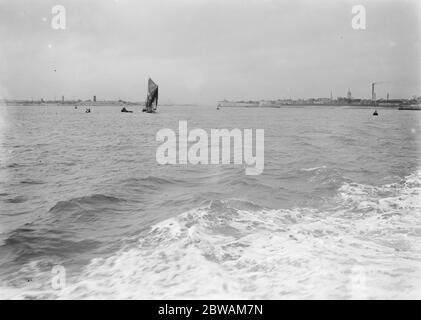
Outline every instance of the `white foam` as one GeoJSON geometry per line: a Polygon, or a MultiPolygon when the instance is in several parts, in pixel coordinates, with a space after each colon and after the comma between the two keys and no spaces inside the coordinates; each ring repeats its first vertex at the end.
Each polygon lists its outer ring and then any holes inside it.
{"type": "Polygon", "coordinates": [[[56,298],[143,299],[204,299],[343,298],[347,299],[366,298],[421,298],[421,292],[420,209],[420,174],[416,173],[401,183],[377,187],[358,184],[344,184],[338,196],[338,207],[324,211],[307,208],[300,208],[289,210],[224,210],[223,204],[216,209],[211,206],[192,210],[154,225],[149,233],[140,238],[137,245],[120,251],[110,258],[93,260],[81,275],[67,280],[67,288],[60,292],[43,291],[56,298]]]}
{"type": "Polygon", "coordinates": [[[420,195],[421,185],[421,174],[419,170],[417,172],[407,177],[406,179],[399,183],[389,184],[382,186],[373,186],[354,183],[350,184],[345,184],[339,189],[340,195],[346,207],[352,207],[356,210],[372,210],[374,214],[378,212],[402,214],[414,212],[418,214],[421,210],[421,199],[420,195]]]}
{"type": "Polygon", "coordinates": [[[323,166],[308,168],[302,168],[301,171],[311,172],[314,171],[321,169],[326,169],[326,167],[324,164],[323,166]]]}

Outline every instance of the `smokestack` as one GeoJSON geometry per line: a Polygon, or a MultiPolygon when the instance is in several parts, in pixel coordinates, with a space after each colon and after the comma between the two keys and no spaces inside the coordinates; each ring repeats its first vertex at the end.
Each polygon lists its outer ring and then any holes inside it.
{"type": "Polygon", "coordinates": [[[372,103],[375,104],[376,100],[375,93],[374,89],[375,91],[375,84],[373,81],[372,86],[372,103]]]}

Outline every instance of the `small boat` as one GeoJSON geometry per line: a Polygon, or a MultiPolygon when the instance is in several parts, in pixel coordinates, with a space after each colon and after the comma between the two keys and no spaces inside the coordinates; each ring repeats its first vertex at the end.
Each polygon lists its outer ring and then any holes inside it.
{"type": "Polygon", "coordinates": [[[127,110],[124,106],[121,110],[121,112],[126,113],[133,113],[133,111],[127,110]]]}
{"type": "Polygon", "coordinates": [[[85,111],[85,113],[91,113],[91,109],[89,108],[88,107],[85,111]]]}
{"type": "Polygon", "coordinates": [[[158,99],[158,87],[153,81],[150,77],[148,83],[148,89],[146,102],[145,106],[142,111],[148,113],[155,113],[157,109],[158,99]]]}
{"type": "Polygon", "coordinates": [[[373,116],[378,116],[378,113],[376,109],[373,114],[373,116]]]}

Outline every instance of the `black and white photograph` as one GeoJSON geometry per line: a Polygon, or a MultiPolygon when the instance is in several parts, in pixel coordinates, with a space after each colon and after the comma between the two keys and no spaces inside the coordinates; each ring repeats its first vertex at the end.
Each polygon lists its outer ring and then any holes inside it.
{"type": "Polygon", "coordinates": [[[162,306],[153,310],[156,316],[192,318],[195,312],[204,315],[264,315],[265,300],[421,300],[421,1],[413,0],[0,0],[0,300],[162,300],[162,306]],[[188,306],[188,301],[218,301],[199,310],[188,306]],[[185,300],[179,307],[164,302],[185,300]]]}

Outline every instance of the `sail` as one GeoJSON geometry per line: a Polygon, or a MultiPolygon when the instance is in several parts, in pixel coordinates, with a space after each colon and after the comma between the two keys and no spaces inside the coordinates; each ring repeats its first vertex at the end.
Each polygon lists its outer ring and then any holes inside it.
{"type": "Polygon", "coordinates": [[[148,91],[146,105],[146,112],[152,112],[156,111],[158,102],[158,87],[153,81],[150,77],[148,81],[148,91]]]}

